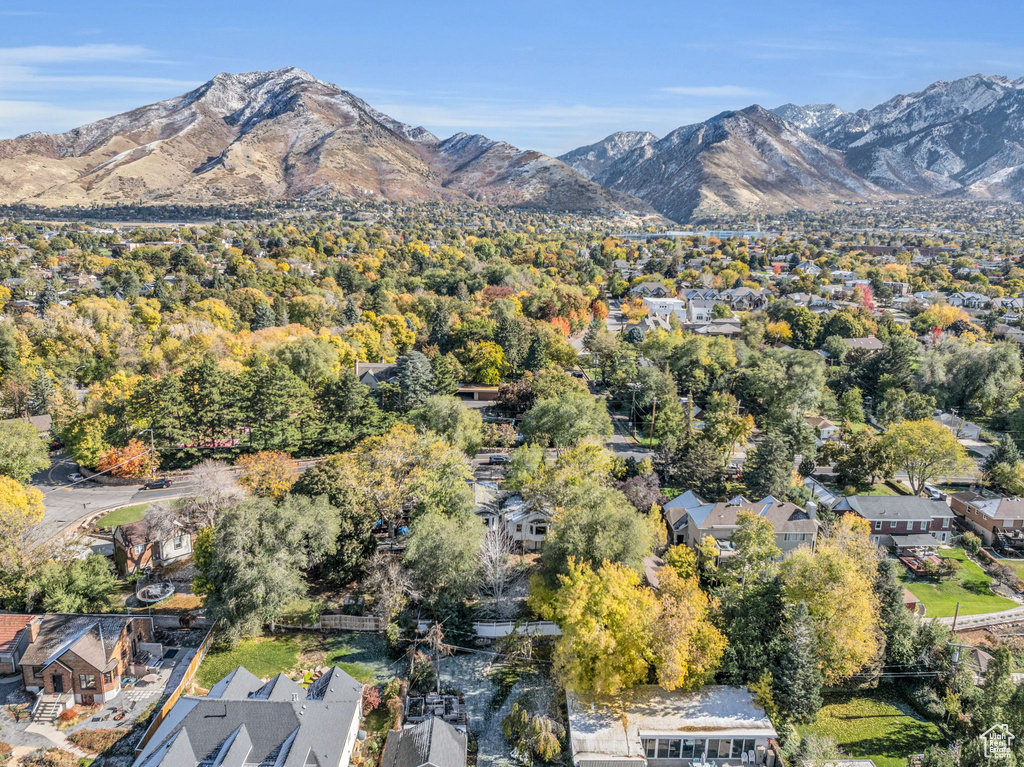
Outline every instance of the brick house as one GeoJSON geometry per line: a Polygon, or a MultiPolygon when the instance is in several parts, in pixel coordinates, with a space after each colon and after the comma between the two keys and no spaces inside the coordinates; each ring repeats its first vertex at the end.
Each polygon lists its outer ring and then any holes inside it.
{"type": "Polygon", "coordinates": [[[857,495],[844,498],[834,507],[835,511],[855,514],[868,521],[871,527],[871,540],[884,547],[900,549],[907,548],[933,547],[951,541],[953,514],[943,501],[914,496],[874,496],[857,495]]]}
{"type": "Polygon", "coordinates": [[[1024,500],[1019,497],[1007,497],[987,498],[969,491],[950,495],[949,500],[951,510],[968,524],[983,540],[986,546],[992,546],[997,536],[997,531],[1010,534],[1024,535],[1024,500]]]}
{"type": "Polygon", "coordinates": [[[66,614],[49,614],[29,623],[29,643],[21,659],[23,682],[28,691],[39,694],[62,696],[69,707],[73,698],[74,703],[86,705],[101,704],[111,700],[120,692],[122,677],[130,674],[134,658],[153,640],[153,618],[121,615],[101,616],[66,614]]]}
{"type": "Polygon", "coordinates": [[[30,632],[29,625],[34,621],[38,622],[39,616],[19,614],[0,614],[0,676],[11,674],[19,670],[21,659],[28,645],[30,632]]]}
{"type": "Polygon", "coordinates": [[[113,536],[115,564],[122,575],[127,575],[148,567],[162,567],[186,558],[192,555],[196,536],[188,534],[180,525],[169,531],[158,530],[144,519],[135,522],[117,526],[113,536]]]}

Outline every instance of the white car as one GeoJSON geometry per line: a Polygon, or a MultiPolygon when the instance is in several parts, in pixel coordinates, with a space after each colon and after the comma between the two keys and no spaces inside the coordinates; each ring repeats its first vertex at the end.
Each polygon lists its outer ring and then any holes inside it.
{"type": "Polygon", "coordinates": [[[85,478],[81,474],[76,472],[69,475],[69,480],[72,482],[77,482],[82,480],[85,478]]]}

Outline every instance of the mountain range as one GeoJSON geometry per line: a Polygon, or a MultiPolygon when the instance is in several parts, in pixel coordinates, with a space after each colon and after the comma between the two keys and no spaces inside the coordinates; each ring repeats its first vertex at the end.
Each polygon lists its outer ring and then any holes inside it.
{"type": "Polygon", "coordinates": [[[795,207],[815,208],[839,201],[863,201],[917,197],[956,197],[1024,202],[1024,82],[1000,76],[976,75],[949,82],[939,81],[919,92],[895,97],[874,108],[848,112],[833,104],[784,105],[769,111],[755,105],[739,111],[722,113],[703,123],[681,127],[659,140],[645,139],[642,145],[627,148],[629,134],[614,134],[596,144],[569,152],[560,158],[586,176],[610,188],[639,196],[676,221],[737,212],[774,213],[795,207]]]}
{"type": "Polygon", "coordinates": [[[755,105],[678,128],[662,138],[645,131],[623,131],[555,158],[478,135],[459,133],[444,139],[391,118],[350,93],[293,67],[266,72],[221,74],[191,92],[59,134],[35,133],[0,142],[0,204],[29,203],[48,205],[226,203],[336,196],[368,200],[481,202],[559,210],[660,214],[680,222],[736,212],[773,214],[794,208],[820,208],[837,203],[926,197],[1024,201],[1024,80],[982,74],[933,84],[919,92],[896,96],[873,108],[849,113],[833,104],[784,105],[771,110],[755,105]]]}
{"type": "Polygon", "coordinates": [[[398,201],[467,201],[585,211],[627,211],[653,215],[650,206],[631,195],[604,188],[551,157],[480,136],[460,133],[442,140],[420,127],[410,127],[376,110],[356,96],[294,67],[272,71],[219,75],[191,92],[59,134],[35,133],[0,142],[0,203],[28,202],[50,206],[114,203],[218,203],[325,196],[398,201]]]}

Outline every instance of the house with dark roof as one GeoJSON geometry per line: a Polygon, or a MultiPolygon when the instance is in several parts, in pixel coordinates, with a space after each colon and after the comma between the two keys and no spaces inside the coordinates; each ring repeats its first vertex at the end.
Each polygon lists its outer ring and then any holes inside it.
{"type": "Polygon", "coordinates": [[[11,674],[19,671],[21,659],[28,646],[33,630],[37,632],[40,616],[17,614],[0,614],[0,676],[11,674]],[[34,630],[30,625],[35,622],[34,630]]]}
{"type": "Polygon", "coordinates": [[[878,496],[856,495],[841,499],[834,507],[835,511],[855,514],[868,521],[871,527],[871,541],[887,548],[903,549],[936,547],[951,540],[953,513],[944,501],[916,496],[878,496]]]}
{"type": "Polygon", "coordinates": [[[381,767],[465,767],[467,759],[467,735],[454,726],[437,717],[432,717],[421,722],[406,727],[400,731],[390,731],[387,736],[381,759],[381,767]]]}
{"type": "Polygon", "coordinates": [[[712,503],[704,500],[692,491],[687,491],[663,505],[663,516],[668,526],[672,543],[696,547],[706,535],[714,537],[723,556],[728,556],[733,549],[730,538],[739,527],[739,513],[746,511],[766,519],[771,523],[775,531],[777,547],[785,554],[803,545],[813,546],[818,534],[820,526],[815,513],[789,502],[780,501],[770,496],[753,503],[740,495],[724,502],[712,503]]]}
{"type": "Polygon", "coordinates": [[[356,376],[360,382],[374,390],[382,383],[390,383],[396,381],[396,368],[395,363],[377,363],[361,362],[357,361],[355,364],[355,372],[356,376]]]}
{"type": "Polygon", "coordinates": [[[21,667],[24,685],[28,691],[52,698],[51,703],[61,708],[70,707],[74,703],[88,705],[110,701],[120,692],[122,678],[131,674],[137,656],[143,656],[153,647],[162,656],[162,647],[152,644],[153,624],[151,617],[119,615],[48,614],[28,624],[30,631],[29,642],[21,658],[21,667]]]}
{"type": "Polygon", "coordinates": [[[215,765],[294,767],[347,767],[356,746],[362,714],[362,685],[338,667],[333,668],[305,689],[281,673],[265,683],[243,667],[239,667],[217,682],[206,697],[181,697],[169,712],[142,740],[133,767],[211,767],[215,765]]]}
{"type": "Polygon", "coordinates": [[[191,534],[177,523],[168,529],[162,529],[145,518],[134,522],[116,526],[113,537],[114,559],[119,571],[124,576],[148,567],[163,567],[187,558],[192,555],[196,536],[191,534]]]}

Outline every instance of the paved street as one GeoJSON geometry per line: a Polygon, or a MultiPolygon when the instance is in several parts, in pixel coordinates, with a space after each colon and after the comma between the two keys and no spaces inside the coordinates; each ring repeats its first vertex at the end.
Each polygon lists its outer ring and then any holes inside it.
{"type": "Polygon", "coordinates": [[[33,531],[32,538],[39,542],[51,539],[77,524],[82,518],[103,510],[129,505],[176,498],[187,492],[191,485],[186,482],[160,490],[146,491],[140,486],[107,486],[88,481],[73,484],[70,475],[76,471],[75,463],[67,456],[57,456],[52,460],[50,468],[36,474],[31,483],[44,494],[45,510],[44,520],[33,531]]]}

